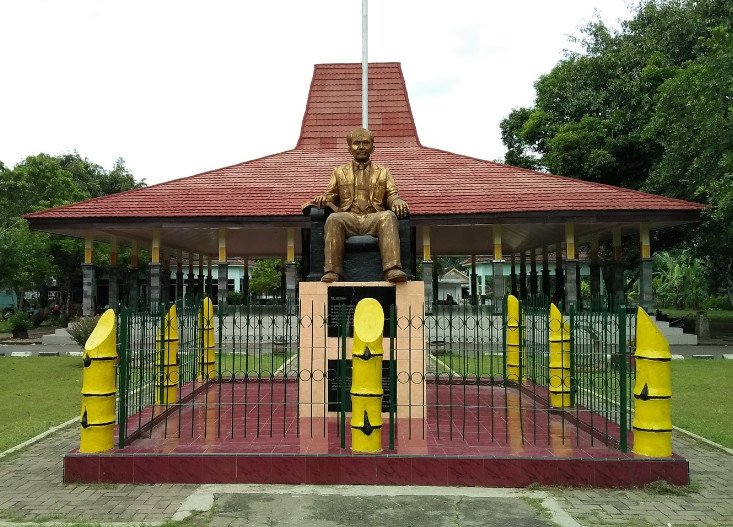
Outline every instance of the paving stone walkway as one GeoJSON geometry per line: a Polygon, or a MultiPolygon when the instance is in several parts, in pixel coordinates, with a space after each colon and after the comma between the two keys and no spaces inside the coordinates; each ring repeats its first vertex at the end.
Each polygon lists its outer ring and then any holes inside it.
{"type": "MultiPolygon", "coordinates": [[[[160,524],[170,520],[186,499],[201,487],[194,485],[104,485],[66,484],[62,483],[62,459],[64,454],[78,443],[78,430],[73,426],[58,432],[27,448],[0,461],[0,527],[28,522],[74,521],[135,524],[160,524]]],[[[690,460],[692,485],[675,493],[668,493],[669,488],[621,490],[550,488],[542,489],[566,512],[579,524],[586,526],[651,525],[694,526],[713,525],[733,527],[733,456],[675,432],[673,449],[690,460]]],[[[196,524],[207,524],[211,527],[230,523],[224,517],[232,514],[224,506],[223,497],[217,496],[211,513],[197,519],[196,524]]],[[[286,493],[282,498],[284,507],[293,507],[292,501],[286,493]]],[[[429,507],[434,498],[426,495],[423,507],[429,507]]]]}

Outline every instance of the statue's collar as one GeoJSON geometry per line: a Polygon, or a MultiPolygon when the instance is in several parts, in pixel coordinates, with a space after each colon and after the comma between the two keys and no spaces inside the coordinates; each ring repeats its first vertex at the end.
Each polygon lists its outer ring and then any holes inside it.
{"type": "Polygon", "coordinates": [[[353,171],[355,172],[359,170],[369,170],[371,165],[371,161],[368,161],[364,163],[359,163],[353,160],[352,165],[353,171]]]}

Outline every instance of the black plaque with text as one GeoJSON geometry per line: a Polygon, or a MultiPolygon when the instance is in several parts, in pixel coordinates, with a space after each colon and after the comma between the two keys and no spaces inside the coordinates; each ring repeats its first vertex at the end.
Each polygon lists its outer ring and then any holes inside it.
{"type": "MultiPolygon", "coordinates": [[[[329,359],[327,376],[328,380],[328,412],[335,412],[340,410],[339,404],[341,400],[341,382],[339,378],[340,359],[329,359]]],[[[382,365],[382,386],[383,390],[382,407],[382,412],[388,412],[390,403],[391,393],[389,379],[389,360],[383,360],[382,365]]],[[[345,412],[351,412],[351,402],[350,391],[352,380],[352,360],[347,358],[346,365],[346,377],[345,381],[346,405],[345,412]]]]}
{"type": "Polygon", "coordinates": [[[328,337],[339,337],[339,324],[341,308],[345,305],[348,328],[348,337],[353,337],[353,315],[357,303],[364,298],[374,298],[380,303],[384,311],[385,316],[383,337],[390,337],[389,319],[391,306],[396,305],[396,289],[392,287],[366,286],[329,286],[328,291],[328,337]]]}

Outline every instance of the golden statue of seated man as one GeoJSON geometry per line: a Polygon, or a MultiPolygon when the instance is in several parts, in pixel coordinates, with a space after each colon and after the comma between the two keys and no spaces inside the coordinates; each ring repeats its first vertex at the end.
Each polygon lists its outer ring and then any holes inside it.
{"type": "Polygon", "coordinates": [[[378,238],[385,280],[392,282],[404,282],[408,278],[402,269],[398,227],[398,218],[405,218],[409,213],[407,203],[399,197],[397,188],[388,168],[370,161],[370,157],[374,149],[374,136],[368,129],[358,128],[347,133],[348,150],[354,158],[353,162],[336,167],[331,174],[327,189],[323,194],[314,198],[313,203],[320,208],[328,206],[337,210],[328,216],[325,225],[325,260],[323,282],[334,282],[342,279],[343,269],[344,243],[347,236],[372,235],[378,238]]]}

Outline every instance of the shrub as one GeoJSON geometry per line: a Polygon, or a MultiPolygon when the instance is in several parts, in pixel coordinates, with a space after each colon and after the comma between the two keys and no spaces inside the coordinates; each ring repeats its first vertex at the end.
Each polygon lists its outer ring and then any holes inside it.
{"type": "Polygon", "coordinates": [[[15,311],[8,319],[11,330],[15,331],[22,330],[26,331],[32,328],[33,324],[31,319],[27,312],[23,311],[15,311]]]}
{"type": "Polygon", "coordinates": [[[68,331],[71,336],[79,345],[84,346],[86,342],[96,326],[100,316],[87,317],[83,317],[69,325],[68,331]]]}
{"type": "Polygon", "coordinates": [[[728,310],[732,307],[730,299],[727,296],[722,295],[718,296],[713,296],[708,298],[703,301],[703,308],[711,310],[728,310]]]}
{"type": "Polygon", "coordinates": [[[233,291],[227,291],[227,304],[232,306],[236,305],[240,305],[244,304],[244,295],[241,293],[233,291]]]}

